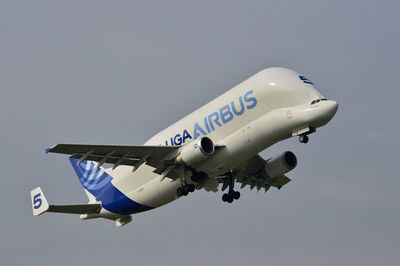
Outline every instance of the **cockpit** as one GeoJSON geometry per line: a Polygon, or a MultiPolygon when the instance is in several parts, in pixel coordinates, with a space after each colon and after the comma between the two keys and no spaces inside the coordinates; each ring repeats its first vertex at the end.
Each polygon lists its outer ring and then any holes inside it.
{"type": "Polygon", "coordinates": [[[311,104],[312,105],[313,105],[320,102],[321,101],[327,101],[327,99],[325,98],[320,98],[322,99],[317,99],[312,101],[311,104]]]}

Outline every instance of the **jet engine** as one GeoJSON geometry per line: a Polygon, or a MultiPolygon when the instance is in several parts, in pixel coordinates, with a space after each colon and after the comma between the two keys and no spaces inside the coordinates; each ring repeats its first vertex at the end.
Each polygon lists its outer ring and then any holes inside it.
{"type": "Polygon", "coordinates": [[[275,178],[281,176],[286,173],[294,169],[297,165],[297,159],[294,153],[290,151],[287,151],[277,156],[271,158],[266,161],[263,171],[263,175],[265,175],[270,178],[275,178]]]}
{"type": "Polygon", "coordinates": [[[192,165],[193,164],[205,159],[213,154],[215,150],[215,147],[211,139],[207,137],[204,137],[192,142],[187,145],[182,147],[180,152],[176,158],[176,162],[180,164],[192,165]]]}

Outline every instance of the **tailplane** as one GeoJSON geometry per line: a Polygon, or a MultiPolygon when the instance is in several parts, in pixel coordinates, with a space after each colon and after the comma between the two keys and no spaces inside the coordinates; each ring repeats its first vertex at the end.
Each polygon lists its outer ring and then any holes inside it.
{"type": "Polygon", "coordinates": [[[49,205],[40,187],[37,187],[31,191],[31,198],[33,214],[35,217],[46,212],[66,213],[75,214],[98,214],[101,210],[102,207],[101,204],[89,204],[67,205],[49,205]]]}
{"type": "Polygon", "coordinates": [[[103,208],[103,201],[109,202],[112,197],[115,196],[115,190],[111,183],[112,177],[106,173],[104,168],[98,166],[98,162],[84,160],[82,161],[76,159],[70,158],[70,161],[80,181],[89,200],[89,204],[67,205],[49,205],[40,187],[35,188],[31,192],[31,198],[33,213],[36,216],[46,212],[66,213],[75,214],[80,214],[80,218],[83,220],[98,218],[105,218],[115,221],[116,226],[119,227],[124,225],[132,221],[131,215],[127,214],[120,214],[112,213],[103,208]]]}

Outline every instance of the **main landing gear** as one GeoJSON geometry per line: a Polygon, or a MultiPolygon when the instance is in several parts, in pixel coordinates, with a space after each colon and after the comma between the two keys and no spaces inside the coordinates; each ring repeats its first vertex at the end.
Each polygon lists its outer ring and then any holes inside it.
{"type": "Polygon", "coordinates": [[[232,203],[234,199],[235,200],[238,200],[240,197],[240,192],[238,191],[234,191],[234,179],[233,174],[232,172],[228,172],[226,175],[226,177],[228,180],[229,184],[229,188],[228,193],[223,194],[222,199],[225,202],[232,203]]]}
{"type": "Polygon", "coordinates": [[[182,186],[177,188],[177,195],[180,196],[187,196],[190,192],[194,192],[195,190],[195,185],[193,184],[187,184],[186,179],[186,170],[184,166],[183,168],[181,178],[181,180],[182,186]]]}
{"type": "Polygon", "coordinates": [[[177,189],[177,195],[180,196],[187,196],[190,192],[194,192],[195,190],[195,185],[193,184],[186,184],[184,185],[183,185],[177,189]]]}

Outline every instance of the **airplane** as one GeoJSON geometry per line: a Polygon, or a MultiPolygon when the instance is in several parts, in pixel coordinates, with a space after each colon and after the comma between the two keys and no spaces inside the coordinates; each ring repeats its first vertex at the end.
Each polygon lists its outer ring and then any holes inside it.
{"type": "Polygon", "coordinates": [[[119,227],[132,221],[132,215],[157,208],[200,189],[217,192],[220,185],[222,191],[229,190],[221,196],[224,202],[230,203],[240,198],[240,192],[235,189],[235,183],[241,183],[241,189],[248,186],[258,192],[261,188],[266,192],[272,187],[279,189],[292,180],[285,175],[297,166],[297,158],[293,152],[287,151],[266,160],[257,154],[280,141],[297,136],[301,143],[307,143],[310,135],[330,121],[338,111],[338,103],[323,96],[309,79],[290,69],[272,66],[261,71],[160,132],[151,138],[142,146],[61,144],[46,149],[46,153],[68,154],[71,163],[89,200],[87,204],[71,205],[49,205],[40,187],[31,190],[32,209],[35,216],[48,212],[80,214],[80,219],[104,218],[115,221],[115,225],[119,227]]]}

